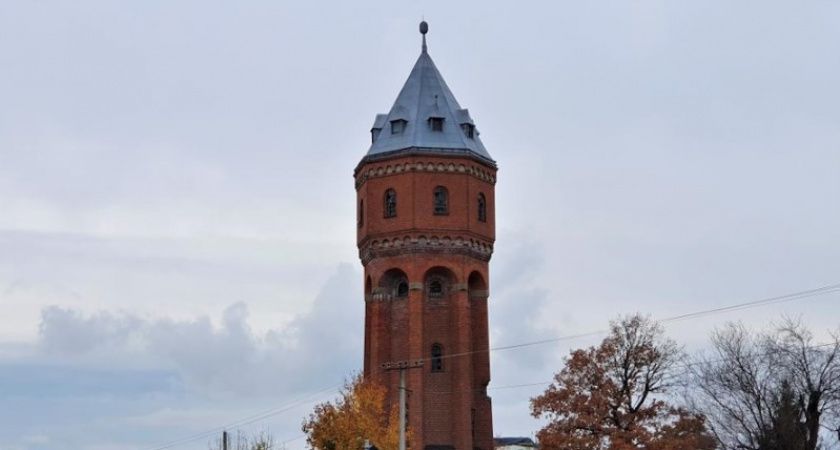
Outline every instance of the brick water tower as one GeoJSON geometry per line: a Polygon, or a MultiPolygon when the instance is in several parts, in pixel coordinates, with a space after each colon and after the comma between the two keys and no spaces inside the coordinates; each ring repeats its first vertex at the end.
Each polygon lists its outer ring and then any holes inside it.
{"type": "Polygon", "coordinates": [[[493,450],[491,401],[485,392],[490,379],[488,344],[489,263],[495,238],[494,199],[497,166],[484,147],[468,110],[460,106],[426,50],[427,23],[421,22],[422,51],[389,113],[377,115],[371,130],[372,144],[354,171],[357,198],[358,246],[365,277],[365,327],[364,376],[378,380],[389,388],[389,404],[397,405],[400,372],[383,368],[389,363],[424,360],[423,366],[406,371],[408,425],[411,433],[410,447],[414,450],[493,450]]]}

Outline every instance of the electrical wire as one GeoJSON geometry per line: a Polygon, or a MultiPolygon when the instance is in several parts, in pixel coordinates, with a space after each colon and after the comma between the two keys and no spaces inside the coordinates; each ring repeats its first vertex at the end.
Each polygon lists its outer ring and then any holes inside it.
{"type": "Polygon", "coordinates": [[[145,450],[164,450],[192,442],[210,437],[222,431],[233,428],[244,426],[287,411],[306,404],[314,398],[322,396],[326,394],[331,394],[339,389],[340,385],[334,385],[327,388],[323,388],[306,395],[288,404],[263,411],[228,424],[203,431],[190,436],[157,446],[151,447],[145,450]]]}
{"type": "MultiPolygon", "coordinates": [[[[792,301],[828,294],[840,291],[840,283],[814,289],[773,297],[736,304],[668,317],[656,320],[660,323],[666,323],[701,317],[710,315],[792,301]]],[[[491,348],[487,350],[477,350],[446,355],[440,358],[452,358],[480,353],[521,348],[602,335],[606,334],[609,330],[604,329],[552,338],[491,348]]],[[[431,357],[422,358],[425,362],[431,357]]]]}
{"type": "MultiPolygon", "coordinates": [[[[672,316],[657,320],[660,323],[674,322],[733,311],[804,299],[836,292],[840,292],[840,283],[804,291],[731,305],[672,316]]],[[[211,436],[221,431],[231,428],[240,427],[281,413],[302,405],[314,396],[321,395],[338,391],[340,385],[334,385],[328,388],[324,388],[307,395],[291,404],[267,410],[224,426],[216,427],[197,434],[144,450],[165,450],[211,436]]],[[[607,334],[608,330],[593,331],[540,340],[447,355],[440,358],[452,358],[488,352],[515,349],[602,335],[607,334]]],[[[489,388],[488,390],[512,389],[549,384],[550,382],[544,382],[489,388]]],[[[431,391],[427,393],[441,394],[454,393],[463,391],[436,392],[431,391]]],[[[432,358],[426,357],[414,361],[428,361],[432,358]]],[[[289,442],[305,437],[300,436],[283,442],[289,442]]],[[[831,344],[823,344],[816,347],[826,346],[831,344]]],[[[464,390],[471,391],[476,389],[464,390]]]]}
{"type": "MultiPolygon", "coordinates": [[[[544,386],[553,383],[554,379],[550,381],[535,382],[523,384],[486,388],[475,388],[458,390],[442,391],[424,391],[425,394],[435,394],[433,395],[450,394],[488,390],[486,391],[497,390],[513,389],[538,386],[544,386]]],[[[709,360],[700,360],[692,362],[674,364],[670,369],[684,369],[697,366],[720,363],[728,360],[728,358],[720,358],[709,360]]],[[[813,350],[831,346],[835,346],[839,354],[840,352],[840,341],[836,342],[830,342],[803,347],[802,350],[813,350]]],[[[771,354],[772,350],[767,352],[751,353],[744,355],[745,357],[764,356],[771,354]]]]}

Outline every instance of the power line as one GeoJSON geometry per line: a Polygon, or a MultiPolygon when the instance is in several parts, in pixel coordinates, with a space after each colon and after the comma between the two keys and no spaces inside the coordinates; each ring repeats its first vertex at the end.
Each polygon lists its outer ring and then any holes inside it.
{"type": "MultiPolygon", "coordinates": [[[[683,369],[691,367],[720,363],[728,360],[731,358],[719,358],[708,360],[699,360],[692,362],[688,362],[676,364],[670,367],[670,369],[683,369]]],[[[527,387],[542,386],[553,383],[554,380],[549,381],[535,382],[523,384],[486,388],[487,391],[494,390],[514,389],[527,387]]],[[[452,394],[466,392],[471,392],[485,390],[485,388],[472,388],[467,389],[444,391],[425,391],[426,394],[433,394],[437,395],[446,394],[452,394]]],[[[803,350],[813,350],[826,347],[835,346],[840,350],[840,341],[812,345],[802,347],[803,350]]],[[[745,357],[765,356],[773,353],[775,351],[771,350],[766,352],[755,352],[744,355],[745,357]]]]}
{"type": "MultiPolygon", "coordinates": [[[[727,312],[798,300],[836,292],[840,292],[840,283],[814,289],[773,297],[736,304],[668,317],[656,321],[660,323],[673,322],[727,312]]],[[[443,358],[451,358],[470,355],[479,353],[513,349],[559,342],[606,334],[610,330],[598,330],[596,331],[586,332],[558,337],[491,348],[487,350],[477,350],[441,356],[443,358]]],[[[427,356],[424,360],[431,360],[427,356]]]]}
{"type": "Polygon", "coordinates": [[[834,284],[819,288],[771,298],[711,309],[703,311],[679,315],[666,318],[659,320],[659,322],[671,322],[709,315],[738,310],[747,309],[768,305],[798,300],[824,294],[840,291],[840,284],[834,284]]]}
{"type": "Polygon", "coordinates": [[[269,409],[228,424],[203,431],[190,436],[157,446],[149,448],[145,450],[164,450],[199,440],[208,438],[224,430],[244,426],[255,422],[281,413],[302,405],[314,398],[338,390],[340,385],[334,385],[328,388],[323,388],[306,395],[289,404],[269,409]]]}
{"type": "MultiPolygon", "coordinates": [[[[658,320],[658,322],[663,323],[692,319],[704,316],[798,300],[840,291],[840,283],[814,289],[721,307],[704,310],[668,317],[658,320]]],[[[225,429],[239,427],[285,412],[304,403],[313,396],[324,394],[338,390],[339,384],[316,391],[289,405],[270,409],[224,426],[218,427],[160,446],[150,448],[145,450],[164,450],[208,437],[225,429]]],[[[495,351],[515,349],[607,334],[608,330],[598,330],[547,339],[491,348],[442,356],[442,358],[451,358],[495,351]]],[[[489,388],[495,390],[527,387],[551,383],[547,382],[489,388]]],[[[450,392],[437,392],[441,394],[452,393],[462,391],[452,391],[450,392]]],[[[429,360],[432,358],[426,357],[417,360],[429,360]]],[[[283,442],[290,442],[301,438],[298,438],[283,442]]]]}

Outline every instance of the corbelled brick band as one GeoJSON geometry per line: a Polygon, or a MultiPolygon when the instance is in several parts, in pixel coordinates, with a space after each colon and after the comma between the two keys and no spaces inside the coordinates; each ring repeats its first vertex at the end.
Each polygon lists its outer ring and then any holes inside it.
{"type": "Polygon", "coordinates": [[[447,448],[462,450],[492,450],[492,423],[491,402],[485,391],[490,379],[487,309],[489,290],[488,262],[491,258],[495,239],[494,188],[497,168],[480,164],[469,158],[445,158],[456,170],[384,170],[382,176],[361,176],[369,172],[378,173],[377,167],[398,166],[396,161],[378,161],[361,165],[357,171],[357,204],[361,205],[358,232],[359,256],[365,268],[366,320],[364,369],[366,376],[378,378],[389,387],[391,404],[396,405],[398,394],[398,372],[381,370],[380,364],[426,358],[425,368],[408,372],[408,423],[412,433],[411,448],[416,449],[447,448]],[[447,214],[435,214],[433,191],[441,185],[450,193],[447,214]],[[385,193],[388,189],[396,192],[395,216],[385,217],[385,193]],[[443,353],[441,370],[432,370],[430,359],[433,345],[441,346],[443,353]],[[478,217],[478,194],[485,198],[483,221],[478,217]],[[440,291],[431,292],[432,281],[439,283],[440,291]],[[461,171],[456,168],[473,166],[481,168],[461,171]]]}
{"type": "Polygon", "coordinates": [[[497,166],[484,146],[468,110],[460,106],[428,54],[425,38],[429,26],[424,21],[419,28],[423,36],[422,52],[389,113],[377,115],[371,128],[371,146],[353,172],[357,195],[357,244],[365,278],[365,321],[364,376],[381,380],[389,390],[388,401],[392,407],[398,403],[399,370],[384,370],[399,362],[425,360],[423,368],[407,371],[407,418],[411,433],[411,450],[493,450],[492,407],[486,391],[490,378],[488,310],[489,266],[495,240],[495,191],[497,166]]]}

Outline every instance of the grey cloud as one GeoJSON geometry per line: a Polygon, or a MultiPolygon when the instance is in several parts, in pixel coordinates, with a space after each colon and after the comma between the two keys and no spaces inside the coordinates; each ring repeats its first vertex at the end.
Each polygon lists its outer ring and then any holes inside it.
{"type": "Polygon", "coordinates": [[[45,352],[69,356],[84,353],[104,344],[121,345],[133,334],[137,332],[141,324],[141,319],[130,315],[115,316],[107,312],[101,312],[86,317],[81,311],[60,308],[56,306],[50,306],[42,311],[42,320],[40,326],[40,343],[45,352]]]}
{"type": "MultiPolygon", "coordinates": [[[[354,193],[349,175],[369,143],[368,129],[375,113],[388,107],[419,51],[416,19],[424,13],[431,25],[429,49],[460,102],[468,106],[501,170],[497,191],[499,238],[491,270],[493,346],[602,328],[614,312],[678,313],[820,286],[838,281],[838,187],[840,102],[838,2],[556,2],[540,8],[482,2],[403,4],[398,8],[352,1],[325,8],[317,2],[259,3],[46,1],[9,3],[0,17],[0,50],[9,62],[0,74],[0,229],[0,278],[24,281],[1,298],[7,327],[26,306],[60,304],[45,311],[38,350],[0,342],[2,358],[45,359],[54,373],[69,365],[157,367],[179,379],[165,403],[187,402],[179,395],[226,394],[257,402],[255,392],[277,393],[332,383],[335,376],[359,366],[361,355],[360,277],[339,272],[307,315],[265,334],[249,329],[263,310],[298,313],[300,286],[319,283],[317,262],[354,260],[354,193]],[[128,245],[109,240],[68,245],[68,239],[26,238],[23,234],[45,230],[91,236],[171,237],[163,243],[128,245]],[[165,319],[200,307],[214,308],[213,318],[165,319]],[[257,237],[255,241],[185,242],[207,237],[257,237]],[[161,319],[117,311],[117,307],[159,311],[161,319]],[[180,245],[194,249],[161,254],[154,248],[180,245]],[[297,266],[262,263],[278,255],[297,266]],[[294,240],[295,248],[262,240],[294,240]],[[216,369],[215,356],[234,367],[216,369]]],[[[56,424],[73,417],[123,413],[137,404],[25,400],[3,405],[22,413],[0,419],[0,436],[47,434],[50,448],[79,449],[99,438],[101,448],[179,435],[97,429],[86,436],[38,430],[35,422],[56,424]]],[[[493,387],[548,377],[565,349],[549,346],[493,353],[493,387]]],[[[502,432],[527,433],[533,423],[522,406],[525,390],[492,391],[502,432]]],[[[837,296],[787,307],[831,322],[837,315],[837,296]]],[[[713,322],[680,323],[702,339],[713,322]]],[[[18,333],[30,333],[38,324],[29,312],[18,333]]]]}
{"type": "MultiPolygon", "coordinates": [[[[361,367],[362,325],[361,275],[350,264],[341,264],[323,285],[310,310],[288,324],[263,333],[253,330],[247,302],[235,302],[222,311],[218,321],[202,315],[189,319],[155,318],[122,311],[88,312],[74,308],[51,306],[42,311],[39,340],[31,349],[4,344],[0,372],[0,418],[0,448],[20,446],[28,435],[50,436],[49,449],[84,448],[91,446],[141,448],[237,420],[262,410],[288,404],[308,393],[339,384],[343,376],[361,367]]],[[[306,405],[253,425],[270,427],[282,437],[290,438],[299,433],[299,420],[306,412],[306,405]]],[[[206,448],[206,440],[199,440],[184,448],[206,448]]]]}
{"type": "Polygon", "coordinates": [[[178,373],[166,370],[140,370],[120,367],[119,361],[114,361],[114,367],[106,368],[93,368],[73,366],[60,362],[43,361],[24,363],[0,363],[0,398],[4,402],[16,402],[23,398],[60,399],[64,400],[78,398],[101,399],[116,396],[126,399],[165,393],[173,389],[172,380],[178,373]]]}
{"type": "MultiPolygon", "coordinates": [[[[492,332],[491,348],[540,341],[555,337],[555,327],[546,327],[544,314],[548,305],[558,299],[551,294],[556,291],[559,278],[548,280],[541,278],[545,268],[544,248],[526,233],[506,233],[500,235],[492,265],[490,324],[492,332]]],[[[507,380],[512,381],[544,368],[554,357],[555,345],[538,345],[495,352],[492,356],[494,373],[505,373],[507,380]]],[[[569,317],[554,317],[546,319],[559,326],[568,321],[569,317]]]]}
{"type": "Polygon", "coordinates": [[[320,387],[318,383],[334,384],[345,374],[360,367],[363,305],[358,296],[347,288],[359,285],[359,274],[345,263],[327,282],[315,300],[311,311],[300,316],[285,328],[271,330],[264,334],[255,333],[250,327],[247,303],[237,302],[223,310],[220,327],[214,327],[209,317],[198,317],[192,320],[154,319],[126,313],[99,312],[88,315],[76,310],[52,306],[42,312],[39,343],[44,353],[66,359],[76,356],[92,364],[134,365],[137,358],[153,366],[177,371],[186,389],[223,395],[230,393],[249,395],[272,393],[289,393],[301,389],[320,387]]]}

